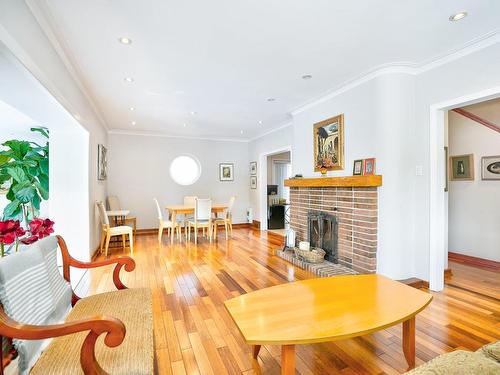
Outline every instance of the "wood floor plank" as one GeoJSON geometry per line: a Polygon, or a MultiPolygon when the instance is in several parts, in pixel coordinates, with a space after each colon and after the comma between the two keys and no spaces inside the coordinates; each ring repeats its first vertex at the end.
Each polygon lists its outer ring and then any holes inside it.
{"type": "MultiPolygon", "coordinates": [[[[153,301],[155,348],[155,371],[159,374],[217,375],[222,374],[280,374],[281,348],[276,346],[263,346],[256,362],[251,359],[251,347],[246,344],[223,304],[226,299],[255,290],[292,281],[313,278],[313,274],[298,268],[275,255],[274,250],[280,246],[280,239],[252,229],[234,229],[234,235],[227,241],[221,235],[216,243],[211,244],[205,239],[201,239],[198,245],[174,242],[172,247],[167,235],[160,246],[155,235],[141,235],[136,238],[134,258],[137,264],[134,273],[122,272],[122,278],[128,287],[148,287],[152,289],[153,301]]],[[[496,272],[449,262],[453,275],[447,279],[444,291],[437,293],[431,292],[435,300],[416,318],[416,365],[422,364],[440,354],[461,348],[474,351],[485,343],[500,340],[500,275],[496,272]]],[[[401,347],[402,333],[399,325],[373,334],[348,340],[310,345],[297,345],[296,350],[296,375],[331,374],[400,374],[408,369],[401,347]]],[[[112,267],[90,270],[86,275],[91,294],[113,290],[112,267]]],[[[111,256],[122,255],[122,250],[112,249],[111,256]]]]}

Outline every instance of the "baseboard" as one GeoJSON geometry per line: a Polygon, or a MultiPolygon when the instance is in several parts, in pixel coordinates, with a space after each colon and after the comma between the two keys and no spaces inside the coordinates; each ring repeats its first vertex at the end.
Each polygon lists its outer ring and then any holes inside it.
{"type": "Polygon", "coordinates": [[[448,260],[472,266],[483,268],[487,268],[496,271],[500,271],[500,262],[495,261],[476,257],[466,255],[452,252],[448,252],[448,260]]]}
{"type": "Polygon", "coordinates": [[[409,279],[397,280],[398,281],[404,284],[418,289],[423,288],[429,288],[429,283],[426,281],[422,280],[418,278],[407,278],[409,279]]]}
{"type": "MultiPolygon", "coordinates": [[[[142,229],[137,229],[136,231],[136,235],[145,235],[158,234],[158,228],[144,228],[142,229]]],[[[234,223],[233,225],[233,229],[242,228],[250,228],[250,223],[234,223]]]]}
{"type": "Polygon", "coordinates": [[[260,230],[260,221],[256,220],[253,220],[252,225],[253,228],[256,229],[260,230]]]}
{"type": "Polygon", "coordinates": [[[448,268],[444,270],[444,275],[445,279],[451,277],[453,274],[451,269],[449,268],[448,268]]]}

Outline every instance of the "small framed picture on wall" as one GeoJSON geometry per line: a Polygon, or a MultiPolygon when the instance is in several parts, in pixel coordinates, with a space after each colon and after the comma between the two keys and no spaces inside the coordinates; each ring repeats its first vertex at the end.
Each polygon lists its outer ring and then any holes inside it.
{"type": "Polygon", "coordinates": [[[367,158],[369,159],[364,159],[363,164],[363,175],[373,175],[375,174],[376,164],[376,159],[374,158],[367,158]]]}
{"type": "Polygon", "coordinates": [[[250,179],[250,185],[251,189],[257,189],[257,176],[251,176],[250,179]]]}
{"type": "Polygon", "coordinates": [[[232,163],[220,163],[219,166],[219,177],[220,181],[234,181],[234,164],[232,163]]]}
{"type": "Polygon", "coordinates": [[[250,175],[255,176],[257,175],[257,162],[251,162],[250,165],[250,175]]]}
{"type": "Polygon", "coordinates": [[[363,161],[361,158],[360,160],[356,160],[354,161],[353,170],[353,175],[355,176],[362,175],[363,173],[363,161]]]}
{"type": "Polygon", "coordinates": [[[464,155],[450,156],[450,163],[451,181],[470,181],[474,180],[474,159],[473,154],[468,154],[464,155]]]}
{"type": "Polygon", "coordinates": [[[482,157],[481,163],[482,169],[482,180],[500,180],[500,155],[495,156],[488,156],[482,157]]]}

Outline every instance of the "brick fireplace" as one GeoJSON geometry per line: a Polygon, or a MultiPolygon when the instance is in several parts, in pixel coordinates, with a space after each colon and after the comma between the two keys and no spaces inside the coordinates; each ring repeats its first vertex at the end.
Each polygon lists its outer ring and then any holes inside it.
{"type": "Polygon", "coordinates": [[[290,227],[296,231],[297,241],[308,240],[308,216],[312,212],[322,212],[328,215],[334,215],[337,219],[338,241],[337,239],[338,263],[360,273],[374,273],[376,269],[377,241],[378,209],[378,192],[376,186],[344,186],[340,187],[332,186],[293,186],[293,180],[288,180],[290,188],[290,199],[291,203],[290,216],[290,227]]]}

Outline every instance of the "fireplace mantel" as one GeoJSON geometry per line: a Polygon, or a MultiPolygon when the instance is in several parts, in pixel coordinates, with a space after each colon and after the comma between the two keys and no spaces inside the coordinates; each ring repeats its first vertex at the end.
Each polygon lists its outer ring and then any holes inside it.
{"type": "Polygon", "coordinates": [[[284,183],[287,187],[375,187],[382,186],[382,175],[369,175],[365,176],[355,176],[333,177],[304,178],[287,179],[284,183]]]}

